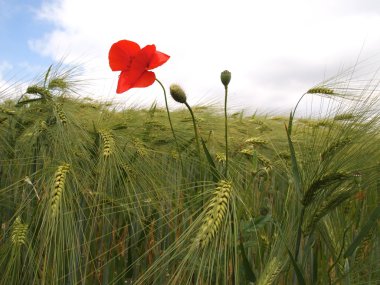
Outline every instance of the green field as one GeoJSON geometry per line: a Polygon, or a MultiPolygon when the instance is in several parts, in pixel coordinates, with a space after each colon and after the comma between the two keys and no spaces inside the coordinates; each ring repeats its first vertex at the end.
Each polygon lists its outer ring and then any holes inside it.
{"type": "Polygon", "coordinates": [[[169,112],[153,103],[150,108],[121,108],[112,104],[77,96],[80,91],[70,73],[52,68],[37,81],[19,94],[0,93],[0,284],[261,284],[380,284],[380,242],[379,238],[380,196],[380,95],[376,82],[352,82],[347,78],[344,85],[336,80],[312,88],[303,96],[300,105],[312,98],[320,100],[320,112],[306,114],[293,111],[290,116],[270,116],[238,112],[224,116],[223,107],[192,106],[194,121],[186,106],[169,112]],[[173,127],[169,124],[168,113],[173,127]]]}

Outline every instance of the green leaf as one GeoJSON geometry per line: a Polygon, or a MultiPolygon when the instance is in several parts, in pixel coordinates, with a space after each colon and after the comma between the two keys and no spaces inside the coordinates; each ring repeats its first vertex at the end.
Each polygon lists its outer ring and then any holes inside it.
{"type": "Polygon", "coordinates": [[[205,142],[201,136],[201,140],[203,148],[205,154],[213,177],[213,181],[216,182],[217,182],[220,180],[221,176],[217,169],[215,164],[211,156],[205,143],[205,142]]]}
{"type": "Polygon", "coordinates": [[[254,172],[257,172],[258,168],[258,159],[257,152],[258,151],[254,150],[252,156],[252,168],[254,172]]]}
{"type": "Polygon", "coordinates": [[[128,127],[127,125],[123,123],[118,123],[120,124],[117,124],[111,127],[112,130],[116,130],[127,129],[128,127]]]}
{"type": "Polygon", "coordinates": [[[265,226],[265,224],[272,222],[273,220],[271,215],[267,215],[265,216],[261,216],[257,217],[246,226],[244,230],[247,232],[256,232],[256,230],[265,226]]]}
{"type": "Polygon", "coordinates": [[[312,268],[312,274],[311,274],[313,282],[313,284],[318,284],[318,272],[320,256],[320,250],[319,245],[317,240],[315,247],[314,245],[313,249],[313,254],[312,265],[311,270],[312,268]]]}
{"type": "Polygon", "coordinates": [[[288,253],[290,257],[291,261],[295,271],[297,279],[300,285],[306,285],[306,283],[302,273],[297,263],[289,249],[287,248],[288,253]]]}
{"type": "Polygon", "coordinates": [[[52,66],[53,65],[50,65],[45,75],[43,87],[46,88],[46,86],[47,80],[51,70],[52,66]]]}
{"type": "MultiPolygon", "coordinates": [[[[302,195],[301,189],[302,181],[302,177],[299,168],[297,160],[293,143],[291,139],[291,134],[290,136],[291,128],[289,128],[285,125],[290,153],[291,159],[292,170],[292,174],[294,179],[295,187],[296,191],[300,198],[302,195]]],[[[290,119],[290,123],[291,125],[291,121],[290,119]]]]}
{"type": "Polygon", "coordinates": [[[380,217],[380,205],[374,209],[365,225],[362,227],[360,231],[351,244],[347,249],[342,257],[346,258],[350,257],[361,242],[364,239],[380,217]]]}
{"type": "Polygon", "coordinates": [[[251,264],[250,264],[246,254],[245,251],[242,240],[240,238],[240,242],[239,245],[242,256],[243,264],[246,280],[250,282],[256,282],[256,277],[252,269],[252,268],[251,264]]]}
{"type": "Polygon", "coordinates": [[[289,124],[288,129],[289,136],[291,136],[293,123],[294,113],[290,112],[289,121],[288,126],[289,124]]]}
{"type": "Polygon", "coordinates": [[[18,102],[15,106],[18,107],[20,107],[26,104],[32,103],[35,102],[44,100],[44,98],[36,98],[34,99],[30,99],[18,102]]]}

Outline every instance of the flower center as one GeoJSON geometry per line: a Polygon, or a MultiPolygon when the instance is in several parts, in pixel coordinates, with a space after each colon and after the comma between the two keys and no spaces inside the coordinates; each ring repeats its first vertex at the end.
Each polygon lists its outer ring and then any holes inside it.
{"type": "Polygon", "coordinates": [[[130,69],[132,65],[133,60],[134,62],[135,57],[136,56],[131,56],[128,61],[127,65],[126,70],[130,70],[130,69]]]}

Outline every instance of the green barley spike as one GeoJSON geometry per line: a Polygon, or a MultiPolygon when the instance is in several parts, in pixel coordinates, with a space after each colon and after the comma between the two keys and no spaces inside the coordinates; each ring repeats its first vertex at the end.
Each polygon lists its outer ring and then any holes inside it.
{"type": "Polygon", "coordinates": [[[61,200],[64,188],[65,188],[65,184],[66,174],[69,170],[70,166],[69,164],[64,164],[60,166],[59,166],[55,174],[55,178],[52,193],[51,203],[51,207],[52,215],[53,217],[57,215],[59,207],[61,203],[61,200]]]}
{"type": "Polygon", "coordinates": [[[227,213],[232,190],[232,186],[230,182],[223,180],[221,180],[217,185],[213,196],[207,205],[205,217],[202,225],[199,231],[195,240],[203,248],[208,245],[211,240],[213,239],[220,227],[227,213]]]}
{"type": "Polygon", "coordinates": [[[13,224],[12,229],[11,235],[11,239],[12,243],[16,246],[24,245],[26,242],[26,238],[27,234],[28,226],[27,224],[23,224],[20,217],[17,217],[13,224]]]}

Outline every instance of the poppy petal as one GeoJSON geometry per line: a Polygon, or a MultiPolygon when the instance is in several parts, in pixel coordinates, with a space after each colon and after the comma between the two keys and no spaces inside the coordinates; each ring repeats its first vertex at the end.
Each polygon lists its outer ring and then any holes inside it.
{"type": "Polygon", "coordinates": [[[156,51],[151,59],[150,63],[149,64],[148,69],[153,69],[159,66],[160,66],[166,62],[170,57],[170,56],[158,51],[156,51]]]}
{"type": "Polygon", "coordinates": [[[146,57],[150,61],[152,57],[156,51],[156,47],[153,43],[152,45],[148,45],[141,49],[141,51],[146,57]]]}
{"type": "Polygon", "coordinates": [[[156,51],[156,49],[155,45],[148,45],[141,49],[141,50],[136,56],[133,62],[133,64],[132,68],[138,68],[146,70],[150,64],[150,62],[153,56],[156,51]]]}
{"type": "Polygon", "coordinates": [[[146,71],[139,72],[133,71],[122,71],[120,74],[117,88],[116,93],[120,94],[121,93],[125,92],[132,88],[139,87],[145,87],[149,86],[153,84],[156,78],[154,72],[146,71]]]}
{"type": "Polygon", "coordinates": [[[116,92],[120,94],[127,91],[132,88],[137,87],[146,87],[152,85],[156,79],[156,77],[154,73],[147,70],[158,67],[167,61],[171,57],[163,53],[157,51],[155,45],[148,45],[141,49],[137,43],[126,40],[122,40],[113,44],[109,52],[109,65],[113,71],[121,71],[116,92]]]}
{"type": "Polygon", "coordinates": [[[122,40],[113,44],[110,49],[109,54],[109,64],[111,68],[111,70],[115,71],[119,71],[127,69],[129,68],[131,58],[135,56],[139,53],[140,49],[140,47],[137,43],[130,41],[126,40],[122,40]]]}
{"type": "Polygon", "coordinates": [[[149,86],[153,84],[156,78],[155,73],[153,73],[155,72],[145,71],[139,79],[134,83],[134,87],[145,87],[149,86]]]}
{"type": "Polygon", "coordinates": [[[135,87],[135,82],[141,77],[144,72],[144,70],[141,70],[134,69],[130,70],[126,70],[121,72],[119,78],[117,89],[116,93],[117,92],[119,94],[124,92],[134,87],[135,87]]]}

